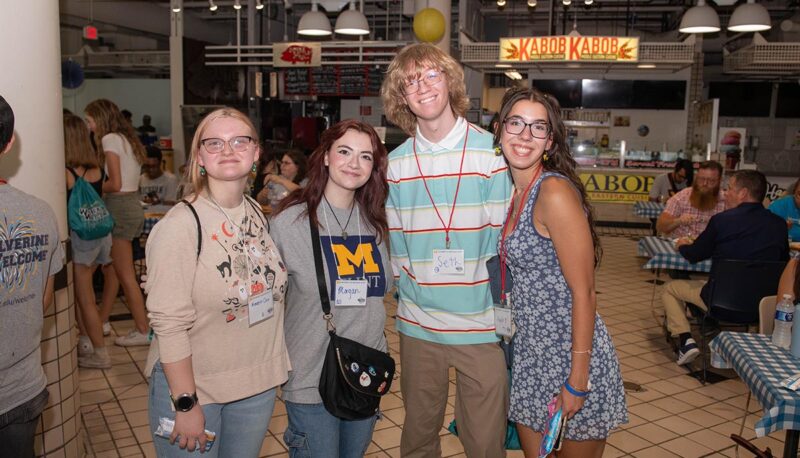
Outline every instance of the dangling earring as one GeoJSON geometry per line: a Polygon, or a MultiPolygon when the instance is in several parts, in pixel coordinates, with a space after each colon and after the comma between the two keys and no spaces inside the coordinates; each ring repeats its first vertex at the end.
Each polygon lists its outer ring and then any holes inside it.
{"type": "Polygon", "coordinates": [[[494,148],[495,157],[496,156],[500,156],[503,154],[502,151],[501,147],[499,145],[494,148]]]}
{"type": "Polygon", "coordinates": [[[206,174],[206,169],[202,166],[201,165],[199,169],[200,175],[201,176],[205,176],[206,174]]]}
{"type": "Polygon", "coordinates": [[[547,153],[545,152],[543,155],[543,162],[547,162],[549,158],[547,153]]]}
{"type": "Polygon", "coordinates": [[[258,172],[257,171],[257,166],[255,162],[254,162],[251,168],[251,171],[254,173],[258,172]]]}

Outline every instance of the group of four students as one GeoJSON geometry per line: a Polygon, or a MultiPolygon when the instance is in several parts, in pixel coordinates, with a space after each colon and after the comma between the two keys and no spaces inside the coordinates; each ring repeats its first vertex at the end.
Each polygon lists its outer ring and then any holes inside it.
{"type": "Polygon", "coordinates": [[[146,370],[150,380],[149,414],[152,431],[166,418],[175,421],[170,440],[153,438],[159,456],[184,456],[206,449],[205,429],[217,433],[216,442],[206,453],[212,456],[257,456],[267,430],[279,385],[289,418],[284,438],[292,457],[358,457],[366,453],[378,415],[359,421],[340,420],[325,409],[317,389],[328,339],[317,287],[312,244],[321,244],[326,282],[334,303],[337,282],[358,279],[365,283],[361,305],[332,307],[338,334],[386,352],[384,295],[396,284],[399,298],[395,320],[400,339],[401,393],[406,411],[400,447],[402,457],[442,456],[439,438],[449,394],[449,368],[456,368],[455,416],[467,456],[503,457],[507,419],[515,421],[527,457],[538,451],[551,399],[569,418],[562,456],[601,456],[608,432],[628,419],[618,361],[610,337],[596,310],[594,270],[601,254],[585,192],[575,170],[557,100],[533,89],[511,89],[505,96],[494,136],[463,119],[468,103],[461,66],[451,57],[428,43],[405,47],[390,64],[381,92],[387,118],[411,137],[389,155],[370,125],[347,119],[327,129],[308,161],[307,186],[290,192],[267,221],[243,191],[260,153],[257,130],[246,116],[232,108],[217,109],[202,120],[192,140],[188,171],[195,194],[171,210],[150,234],[146,254],[148,262],[147,307],[154,337],[146,370]],[[516,329],[510,385],[499,338],[486,261],[497,254],[515,283],[503,286],[504,305],[511,308],[516,329]],[[312,240],[308,220],[319,227],[319,240],[312,240]]]}

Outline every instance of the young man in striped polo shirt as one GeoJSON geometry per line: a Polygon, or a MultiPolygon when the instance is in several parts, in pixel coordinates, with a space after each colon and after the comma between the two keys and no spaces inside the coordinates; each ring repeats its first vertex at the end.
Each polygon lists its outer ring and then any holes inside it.
{"type": "Polygon", "coordinates": [[[461,441],[469,457],[505,457],[504,445],[508,396],[506,367],[495,330],[493,306],[485,261],[496,254],[496,245],[511,192],[511,185],[503,157],[495,154],[491,134],[467,122],[464,117],[468,105],[463,70],[452,57],[430,44],[414,44],[403,49],[390,64],[381,92],[387,118],[412,136],[390,154],[388,170],[389,195],[386,207],[390,231],[391,258],[399,292],[397,326],[400,335],[402,377],[401,386],[406,414],[401,443],[401,456],[406,457],[441,457],[439,437],[448,397],[450,367],[455,367],[457,380],[455,412],[461,441]]]}

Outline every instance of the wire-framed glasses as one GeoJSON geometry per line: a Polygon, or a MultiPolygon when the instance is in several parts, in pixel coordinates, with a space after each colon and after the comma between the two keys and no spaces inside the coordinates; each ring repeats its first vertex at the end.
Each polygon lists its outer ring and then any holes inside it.
{"type": "Polygon", "coordinates": [[[253,138],[249,136],[236,136],[227,141],[220,138],[210,138],[202,139],[200,142],[207,152],[214,154],[220,153],[224,150],[226,142],[229,145],[231,150],[238,153],[244,152],[248,150],[254,142],[253,138]]]}
{"type": "Polygon", "coordinates": [[[403,88],[404,94],[409,95],[417,93],[420,89],[421,85],[424,82],[429,88],[442,81],[444,71],[431,70],[422,75],[420,79],[407,80],[403,88]]]}
{"type": "Polygon", "coordinates": [[[542,139],[546,138],[550,131],[550,127],[549,123],[542,121],[535,121],[531,123],[527,123],[518,117],[508,117],[503,122],[506,132],[513,135],[519,135],[524,131],[526,127],[530,127],[531,136],[538,139],[542,139]]]}

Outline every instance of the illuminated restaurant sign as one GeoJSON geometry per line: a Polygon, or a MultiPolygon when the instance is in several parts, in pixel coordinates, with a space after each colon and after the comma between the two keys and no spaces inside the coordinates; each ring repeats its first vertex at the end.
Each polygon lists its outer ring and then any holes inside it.
{"type": "Polygon", "coordinates": [[[618,203],[632,203],[638,201],[647,201],[649,197],[649,192],[655,178],[654,176],[615,173],[611,171],[604,172],[579,173],[580,179],[586,190],[589,200],[593,202],[618,203]]]}
{"type": "Polygon", "coordinates": [[[583,61],[602,62],[638,62],[639,39],[635,37],[574,36],[573,36],[517,37],[500,39],[500,55],[499,60],[503,62],[583,61]]]}

